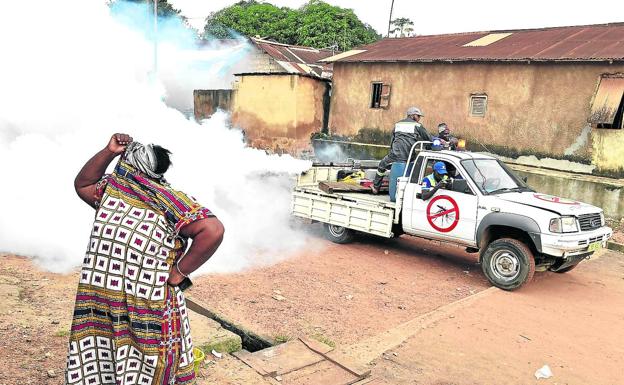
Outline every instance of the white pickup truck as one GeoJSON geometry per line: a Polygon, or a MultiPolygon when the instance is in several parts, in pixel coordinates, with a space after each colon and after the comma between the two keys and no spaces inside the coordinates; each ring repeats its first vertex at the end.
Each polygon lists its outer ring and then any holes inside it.
{"type": "Polygon", "coordinates": [[[465,246],[468,252],[478,252],[483,272],[492,285],[507,290],[514,290],[529,282],[536,271],[568,272],[605,245],[613,231],[606,226],[602,210],[592,205],[536,192],[499,160],[491,156],[468,152],[422,150],[420,141],[412,150],[403,176],[398,178],[395,203],[386,195],[373,195],[369,193],[327,193],[318,188],[319,182],[335,182],[339,171],[345,167],[327,166],[315,166],[300,175],[292,196],[292,212],[294,216],[324,223],[326,237],[337,243],[349,243],[356,232],[391,238],[405,234],[465,246]],[[439,161],[444,162],[452,181],[446,189],[440,189],[428,200],[422,200],[422,179],[431,173],[433,164],[439,161]]]}

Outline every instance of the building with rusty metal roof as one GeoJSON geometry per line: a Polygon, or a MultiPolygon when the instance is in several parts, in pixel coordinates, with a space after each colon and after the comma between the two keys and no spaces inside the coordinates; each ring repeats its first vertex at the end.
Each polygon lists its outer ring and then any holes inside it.
{"type": "Polygon", "coordinates": [[[483,61],[591,61],[595,62],[606,61],[624,61],[624,23],[608,24],[521,30],[510,30],[436,35],[386,39],[344,53],[338,58],[328,58],[327,62],[337,61],[346,62],[423,62],[444,61],[448,62],[483,61]]]}
{"type": "Polygon", "coordinates": [[[244,130],[248,142],[254,146],[277,152],[286,150],[294,152],[309,145],[310,134],[321,130],[327,126],[329,110],[329,98],[333,64],[321,62],[321,60],[336,54],[336,51],[289,45],[258,38],[249,38],[249,50],[236,66],[228,89],[206,90],[194,90],[194,113],[197,120],[211,116],[218,109],[231,111],[231,124],[244,130]]]}
{"type": "Polygon", "coordinates": [[[446,122],[457,135],[467,138],[469,142],[485,144],[491,151],[509,155],[533,154],[539,157],[555,157],[592,164],[596,172],[624,176],[624,146],[612,144],[624,142],[624,23],[603,24],[536,29],[478,32],[385,39],[322,60],[334,64],[329,127],[334,134],[355,136],[361,129],[390,131],[395,122],[403,118],[408,107],[415,105],[424,111],[424,124],[433,135],[439,122],[446,122]]]}
{"type": "Polygon", "coordinates": [[[251,43],[259,50],[254,57],[254,71],[248,72],[275,72],[296,73],[309,75],[327,79],[330,79],[332,75],[332,63],[320,61],[336,54],[335,50],[322,49],[284,44],[258,38],[250,38],[251,43]]]}

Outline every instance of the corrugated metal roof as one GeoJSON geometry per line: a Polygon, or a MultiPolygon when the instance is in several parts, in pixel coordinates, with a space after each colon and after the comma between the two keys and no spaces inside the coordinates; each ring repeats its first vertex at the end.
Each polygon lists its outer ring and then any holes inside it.
{"type": "Polygon", "coordinates": [[[513,33],[491,33],[463,45],[464,47],[473,46],[486,46],[507,37],[513,33]]]}
{"type": "Polygon", "coordinates": [[[624,61],[624,23],[606,24],[536,29],[478,32],[455,34],[421,36],[406,38],[389,38],[358,48],[364,52],[334,60],[338,62],[387,62],[399,61],[418,62],[441,61],[607,61],[624,61]],[[481,39],[490,43],[475,45],[481,39]],[[491,37],[502,37],[497,40],[491,37]]]}
{"type": "Polygon", "coordinates": [[[332,71],[332,65],[320,61],[333,55],[337,52],[336,51],[284,44],[252,37],[251,41],[260,49],[277,61],[287,72],[308,74],[326,78],[331,77],[332,71]]]}

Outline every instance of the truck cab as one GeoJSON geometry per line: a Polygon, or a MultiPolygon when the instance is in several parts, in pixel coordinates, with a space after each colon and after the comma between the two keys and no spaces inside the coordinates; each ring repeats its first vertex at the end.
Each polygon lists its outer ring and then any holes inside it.
{"type": "MultiPolygon", "coordinates": [[[[420,150],[414,146],[403,176],[397,179],[396,202],[390,202],[389,196],[377,197],[363,193],[330,194],[319,192],[305,176],[300,179],[293,196],[293,215],[325,223],[327,237],[334,242],[343,243],[350,240],[356,231],[380,236],[393,237],[405,234],[465,246],[467,251],[478,253],[483,272],[493,285],[506,290],[514,290],[531,281],[536,270],[560,272],[570,271],[583,260],[605,245],[613,231],[606,226],[602,210],[589,204],[540,193],[530,187],[501,161],[490,155],[469,152],[420,150]],[[444,162],[450,180],[445,188],[440,188],[427,200],[423,199],[423,179],[432,173],[435,162],[444,162]]],[[[315,175],[331,181],[333,170],[316,170],[315,175]]]]}

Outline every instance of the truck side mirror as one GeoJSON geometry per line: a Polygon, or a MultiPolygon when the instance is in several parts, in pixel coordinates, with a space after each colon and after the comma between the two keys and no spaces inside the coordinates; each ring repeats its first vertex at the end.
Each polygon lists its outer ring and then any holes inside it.
{"type": "Polygon", "coordinates": [[[453,179],[452,184],[450,189],[457,192],[464,193],[469,193],[471,192],[465,179],[453,179]]]}
{"type": "Polygon", "coordinates": [[[525,176],[521,179],[526,183],[527,183],[528,179],[529,178],[525,176]]]}

